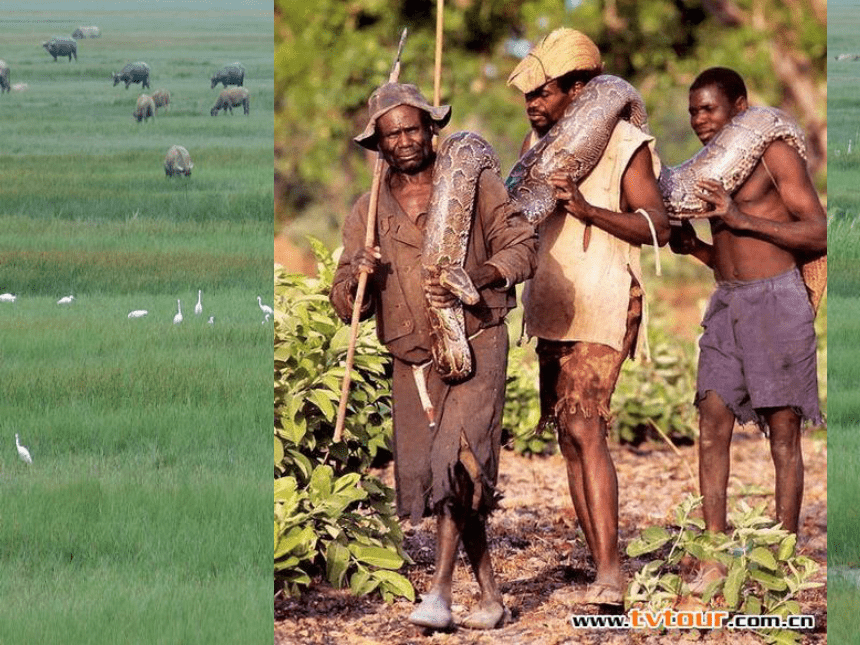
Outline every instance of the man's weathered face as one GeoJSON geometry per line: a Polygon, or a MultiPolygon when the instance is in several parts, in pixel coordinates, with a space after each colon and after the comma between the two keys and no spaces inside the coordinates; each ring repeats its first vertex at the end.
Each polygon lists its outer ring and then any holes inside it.
{"type": "Polygon", "coordinates": [[[388,111],[377,120],[377,133],[378,147],[384,158],[395,171],[410,174],[416,173],[424,169],[432,160],[433,155],[432,142],[433,135],[429,120],[419,108],[402,104],[388,111]]]}
{"type": "Polygon", "coordinates": [[[690,125],[702,143],[706,144],[735,116],[746,108],[746,100],[741,97],[734,103],[730,102],[728,98],[717,85],[709,85],[693,91],[689,95],[689,103],[690,125]]]}
{"type": "Polygon", "coordinates": [[[562,91],[554,79],[535,90],[525,94],[526,109],[528,118],[533,128],[543,137],[549,130],[562,116],[566,108],[573,100],[581,87],[580,83],[576,84],[567,92],[562,91]]]}

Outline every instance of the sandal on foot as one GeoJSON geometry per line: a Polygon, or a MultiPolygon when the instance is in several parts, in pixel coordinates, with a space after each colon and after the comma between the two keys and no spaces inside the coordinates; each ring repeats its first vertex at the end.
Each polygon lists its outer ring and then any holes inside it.
{"type": "Polygon", "coordinates": [[[511,618],[509,610],[499,603],[487,607],[481,608],[467,616],[460,624],[464,627],[469,629],[484,630],[494,629],[503,625],[511,618]]]}
{"type": "Polygon", "coordinates": [[[421,603],[410,615],[408,619],[410,623],[423,627],[439,630],[446,630],[452,628],[454,624],[453,617],[449,606],[439,595],[433,594],[426,594],[421,603]]]}

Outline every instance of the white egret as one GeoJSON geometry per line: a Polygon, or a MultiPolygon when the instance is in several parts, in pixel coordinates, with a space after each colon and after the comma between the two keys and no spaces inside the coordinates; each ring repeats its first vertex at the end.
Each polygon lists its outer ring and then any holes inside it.
{"type": "Polygon", "coordinates": [[[18,297],[10,293],[3,293],[5,294],[0,294],[0,302],[14,302],[16,299],[18,297]]]}
{"type": "Polygon", "coordinates": [[[19,437],[18,433],[15,434],[16,445],[19,456],[21,460],[27,463],[32,463],[32,458],[28,449],[20,444],[19,437]]]}
{"type": "Polygon", "coordinates": [[[146,310],[134,310],[130,312],[129,311],[128,318],[138,318],[146,316],[149,312],[146,310]]]}
{"type": "Polygon", "coordinates": [[[58,305],[71,304],[74,299],[74,295],[69,295],[58,300],[57,303],[58,305]]]}
{"type": "Polygon", "coordinates": [[[207,322],[208,322],[208,324],[214,325],[215,321],[215,320],[214,316],[210,316],[207,322]]]}
{"type": "Polygon", "coordinates": [[[174,324],[178,324],[182,322],[183,318],[181,310],[181,302],[178,298],[177,302],[178,304],[178,313],[174,316],[173,321],[174,324]]]}
{"type": "Polygon", "coordinates": [[[195,315],[199,315],[202,314],[203,309],[201,301],[202,291],[203,290],[198,290],[198,300],[194,310],[195,315]]]}
{"type": "Polygon", "coordinates": [[[260,295],[259,297],[258,295],[258,304],[260,308],[263,312],[264,314],[273,315],[273,311],[271,307],[262,304],[260,295]]]}
{"type": "Polygon", "coordinates": [[[264,318],[261,324],[265,325],[266,324],[269,322],[270,314],[268,313],[266,313],[264,318]]]}

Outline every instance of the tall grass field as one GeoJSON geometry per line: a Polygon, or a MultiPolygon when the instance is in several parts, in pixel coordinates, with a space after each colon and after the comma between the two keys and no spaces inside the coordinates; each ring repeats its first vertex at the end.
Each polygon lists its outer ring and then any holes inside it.
{"type": "Polygon", "coordinates": [[[273,249],[273,52],[271,4],[260,2],[120,2],[0,3],[0,56],[9,66],[13,91],[0,95],[0,290],[17,298],[0,304],[0,639],[1,644],[250,644],[271,642],[271,406],[272,328],[257,303],[271,304],[273,249]],[[210,75],[235,60],[244,64],[251,112],[209,114],[222,87],[211,89],[210,75]],[[51,59],[41,42],[95,24],[103,36],[78,41],[78,60],[51,59]],[[168,89],[172,104],[142,123],[131,118],[139,93],[168,89]],[[136,60],[151,66],[151,89],[113,84],[111,73],[136,60]],[[187,147],[195,164],[191,176],[166,178],[163,163],[169,146],[187,147]],[[33,456],[30,465],[18,458],[14,434],[33,456]],[[132,310],[147,310],[146,317],[128,318],[132,310]],[[199,291],[203,312],[195,315],[199,291]],[[183,321],[172,322],[181,305],[183,321]],[[56,302],[74,294],[71,305],[56,302]]]}
{"type": "MultiPolygon", "coordinates": [[[[860,61],[835,61],[837,54],[860,54],[860,1],[830,0],[828,7],[828,51],[831,58],[828,68],[828,185],[829,305],[832,315],[828,340],[831,346],[828,383],[829,391],[828,445],[830,457],[828,465],[828,565],[832,571],[848,567],[860,567],[860,513],[857,502],[860,491],[860,435],[857,424],[860,414],[860,263],[860,186],[856,180],[860,169],[860,133],[858,129],[860,105],[856,90],[860,77],[860,61]]],[[[828,586],[828,639],[835,645],[857,643],[860,611],[860,591],[854,578],[832,577],[828,586]]]]}

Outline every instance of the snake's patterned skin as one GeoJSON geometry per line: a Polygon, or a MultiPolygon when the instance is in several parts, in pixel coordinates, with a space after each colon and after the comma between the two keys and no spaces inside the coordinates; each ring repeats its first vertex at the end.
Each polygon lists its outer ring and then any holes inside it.
{"type": "MultiPolygon", "coordinates": [[[[476,196],[476,186],[482,172],[487,169],[500,176],[500,162],[491,145],[478,135],[470,132],[458,132],[446,138],[439,148],[434,172],[432,194],[427,216],[422,254],[422,275],[425,280],[434,275],[465,304],[478,304],[479,295],[463,267],[470,233],[476,196]]],[[[431,351],[436,369],[446,381],[459,381],[470,375],[472,370],[471,350],[466,336],[462,306],[459,301],[454,307],[438,308],[425,303],[432,338],[431,351]]]]}
{"type": "Polygon", "coordinates": [[[679,218],[707,217],[709,205],[694,195],[695,183],[700,179],[718,179],[730,194],[738,190],[749,177],[769,145],[776,140],[782,139],[796,150],[806,161],[806,147],[803,132],[796,123],[780,110],[766,107],[750,107],[736,116],[717,133],[710,142],[688,161],[671,168],[664,167],[659,178],[659,184],[667,209],[672,217],[679,218]]]}
{"type": "Polygon", "coordinates": [[[549,175],[557,171],[567,171],[574,181],[578,182],[593,169],[602,156],[617,121],[622,117],[648,133],[647,115],[642,98],[633,86],[617,76],[600,75],[588,82],[577,97],[566,109],[563,115],[547,134],[520,159],[512,169],[506,182],[508,192],[529,221],[536,225],[554,211],[557,205],[553,188],[548,181],[549,175]],[[581,127],[587,123],[591,127],[581,127]]]}

